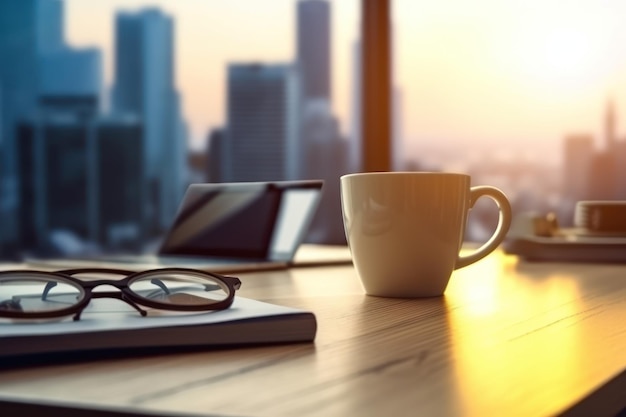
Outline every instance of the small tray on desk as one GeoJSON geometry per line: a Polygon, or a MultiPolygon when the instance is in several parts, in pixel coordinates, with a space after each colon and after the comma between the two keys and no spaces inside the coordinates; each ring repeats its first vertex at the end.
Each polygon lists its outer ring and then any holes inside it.
{"type": "Polygon", "coordinates": [[[538,236],[530,234],[507,238],[503,244],[504,253],[517,255],[529,261],[592,262],[603,263],[626,263],[626,235],[614,234],[593,234],[582,232],[578,229],[561,229],[557,236],[538,236]]]}

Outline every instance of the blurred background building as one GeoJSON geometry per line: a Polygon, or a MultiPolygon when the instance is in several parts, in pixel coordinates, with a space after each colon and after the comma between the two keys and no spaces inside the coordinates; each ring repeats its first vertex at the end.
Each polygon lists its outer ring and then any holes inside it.
{"type": "Polygon", "coordinates": [[[4,258],[26,253],[57,255],[86,250],[140,250],[146,243],[159,238],[174,215],[188,181],[186,128],[181,114],[179,97],[174,85],[173,20],[158,10],[150,8],[136,13],[120,12],[116,17],[116,70],[110,110],[103,105],[102,58],[99,48],[70,48],[64,41],[64,2],[60,0],[9,0],[0,3],[0,84],[2,88],[0,191],[0,247],[4,258]]]}
{"type": "Polygon", "coordinates": [[[174,85],[174,24],[172,18],[157,9],[150,8],[136,13],[121,12],[117,14],[115,24],[115,81],[112,93],[112,113],[121,115],[130,114],[139,117],[143,123],[143,143],[145,178],[147,182],[145,213],[155,235],[164,231],[175,214],[187,184],[187,168],[186,164],[187,144],[184,122],[180,113],[180,101],[174,85]]]}
{"type": "Polygon", "coordinates": [[[253,63],[249,64],[231,64],[228,69],[227,110],[227,124],[220,149],[220,154],[216,155],[221,171],[219,182],[225,182],[293,180],[298,178],[300,145],[298,134],[298,95],[299,83],[298,74],[292,66],[287,64],[278,64],[268,65],[253,63]]]}

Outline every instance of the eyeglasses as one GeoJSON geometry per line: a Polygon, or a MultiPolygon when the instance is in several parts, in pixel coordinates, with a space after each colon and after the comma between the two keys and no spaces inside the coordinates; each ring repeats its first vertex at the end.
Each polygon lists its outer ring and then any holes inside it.
{"type": "Polygon", "coordinates": [[[196,312],[227,309],[231,306],[236,290],[240,288],[241,283],[238,278],[188,268],[165,268],[137,272],[113,269],[91,268],[61,270],[56,272],[27,270],[0,271],[0,317],[8,318],[31,319],[54,318],[72,316],[75,321],[79,320],[82,312],[93,298],[114,298],[126,302],[144,317],[148,312],[141,307],[163,310],[196,312]],[[121,279],[96,279],[93,274],[125,276],[121,279]],[[118,291],[92,291],[96,288],[105,285],[115,287],[118,291]],[[75,276],[92,274],[92,279],[81,279],[75,276]]]}

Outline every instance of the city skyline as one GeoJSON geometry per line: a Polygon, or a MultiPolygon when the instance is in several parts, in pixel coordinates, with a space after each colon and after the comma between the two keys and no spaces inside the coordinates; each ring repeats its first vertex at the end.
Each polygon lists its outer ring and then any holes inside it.
{"type": "MultiPolygon", "coordinates": [[[[349,60],[352,64],[347,116],[336,112],[336,87],[329,81],[337,77],[335,31],[327,23],[335,20],[327,0],[291,0],[290,19],[297,29],[292,32],[290,57],[261,61],[253,55],[227,61],[209,60],[212,67],[227,66],[227,79],[217,85],[227,88],[226,96],[210,95],[228,115],[213,126],[196,125],[198,148],[210,141],[215,146],[203,161],[186,152],[187,120],[194,120],[185,104],[188,96],[208,97],[204,92],[184,87],[187,80],[181,73],[180,45],[189,42],[177,28],[186,27],[180,14],[158,4],[161,0],[130,0],[112,10],[114,52],[95,41],[77,45],[63,28],[70,26],[62,9],[72,0],[32,0],[26,3],[10,3],[7,11],[28,24],[5,25],[2,40],[3,53],[17,64],[2,72],[6,115],[26,96],[33,107],[25,108],[4,127],[19,126],[18,139],[9,134],[3,153],[6,161],[16,160],[12,144],[19,144],[20,172],[5,169],[2,207],[17,216],[19,209],[35,201],[37,231],[45,232],[47,223],[56,228],[73,227],[79,236],[128,243],[129,222],[105,218],[106,234],[97,225],[100,190],[113,189],[113,177],[94,188],[99,176],[95,174],[75,186],[89,191],[87,207],[80,201],[73,207],[86,216],[68,215],[64,206],[54,206],[45,193],[29,194],[30,190],[45,186],[62,193],[82,176],[51,176],[49,185],[44,180],[47,165],[56,173],[56,154],[67,155],[73,162],[63,163],[77,172],[106,159],[105,153],[113,154],[114,142],[96,153],[94,138],[106,138],[125,126],[93,136],[87,128],[111,117],[131,118],[140,122],[129,135],[140,139],[141,147],[124,149],[142,172],[135,185],[146,193],[140,231],[156,235],[165,229],[191,173],[197,181],[243,181],[321,178],[328,182],[327,194],[338,198],[338,177],[362,168],[351,161],[353,146],[361,141],[358,134],[360,78],[358,42],[351,42],[349,60]],[[41,134],[60,117],[75,123],[47,136],[43,147],[41,134]],[[36,156],[50,153],[45,165],[36,156]],[[32,118],[38,114],[46,116],[41,122],[32,118]],[[19,197],[14,195],[15,185],[20,187],[19,197]],[[103,109],[100,99],[110,101],[103,109]],[[34,122],[16,124],[20,119],[34,122]]],[[[463,113],[463,118],[453,119],[450,113],[437,114],[448,136],[439,142],[455,152],[434,150],[428,140],[414,140],[414,149],[402,142],[402,161],[393,169],[458,171],[468,173],[476,184],[491,183],[506,191],[516,207],[567,209],[579,196],[598,195],[605,199],[622,198],[626,190],[619,167],[626,159],[626,139],[620,134],[620,94],[601,94],[604,110],[585,113],[592,122],[545,114],[541,110],[581,91],[600,93],[609,79],[596,80],[572,64],[580,57],[561,26],[554,26],[560,44],[546,41],[546,67],[537,73],[536,87],[569,69],[567,80],[552,79],[547,92],[555,97],[522,117],[544,117],[557,132],[538,153],[531,140],[510,140],[541,128],[542,124],[508,124],[500,119],[508,103],[481,107],[481,101],[515,99],[520,110],[532,102],[532,87],[521,78],[502,92],[486,84],[473,85],[474,94],[452,77],[433,77],[443,97],[452,92],[462,94],[462,101],[429,101],[425,112],[413,118],[414,109],[407,105],[415,96],[412,85],[395,77],[392,88],[394,108],[404,110],[393,115],[394,152],[398,132],[408,131],[413,122],[428,123],[438,105],[450,106],[451,113],[471,103],[476,113],[463,113]],[[584,181],[561,188],[580,159],[584,160],[584,181]],[[480,128],[494,134],[502,127],[504,133],[495,144],[480,128]],[[564,159],[565,170],[545,164],[546,160],[564,159]],[[525,88],[526,95],[512,94],[515,88],[525,88]],[[470,116],[488,112],[487,124],[484,118],[470,116]],[[556,94],[566,84],[565,96],[556,94]],[[468,120],[479,130],[467,129],[468,120]]],[[[447,69],[475,75],[475,62],[468,60],[460,69],[452,50],[441,49],[439,58],[451,65],[447,69]]],[[[341,220],[339,201],[329,201],[326,211],[320,208],[321,218],[341,220]]],[[[255,25],[231,33],[254,42],[255,25]]],[[[392,65],[399,73],[397,62],[408,59],[397,53],[392,65]]],[[[496,87],[502,81],[494,70],[491,80],[496,87]]],[[[539,68],[532,59],[525,69],[539,68]]],[[[204,62],[203,56],[194,54],[197,63],[204,62]]],[[[454,21],[454,15],[445,15],[445,22],[454,21]]],[[[418,132],[428,139],[429,129],[418,132]]],[[[532,45],[530,37],[519,45],[532,45]]],[[[8,242],[17,234],[8,231],[8,242]]],[[[514,52],[523,57],[526,48],[514,52]]],[[[103,12],[98,22],[109,16],[103,12]]],[[[428,81],[417,76],[415,82],[428,81]]],[[[238,5],[251,5],[241,0],[238,5]]]]}
{"type": "MultiPolygon", "coordinates": [[[[176,18],[155,5],[134,9],[116,8],[114,15],[114,65],[111,84],[104,86],[102,72],[103,53],[98,43],[79,45],[67,43],[65,2],[61,0],[15,0],[3,5],[4,16],[9,16],[17,23],[3,25],[0,40],[3,58],[12,58],[16,69],[3,67],[0,84],[7,87],[2,104],[3,116],[8,115],[2,150],[3,160],[17,161],[15,170],[6,170],[2,177],[2,206],[8,217],[16,218],[19,229],[0,234],[2,249],[12,256],[22,250],[65,253],[74,250],[140,249],[142,244],[148,245],[168,228],[183,190],[190,180],[186,146],[187,130],[181,114],[181,97],[176,86],[176,18]],[[17,103],[33,104],[18,111],[17,103]],[[77,244],[72,248],[66,245],[68,238],[77,244]],[[123,203],[111,205],[116,199],[124,199],[123,203]],[[6,109],[16,109],[14,115],[6,109]]],[[[332,170],[325,169],[321,176],[308,171],[309,165],[301,160],[326,149],[331,155],[338,155],[336,120],[330,111],[329,61],[328,52],[319,54],[318,46],[329,52],[328,5],[324,0],[308,0],[300,4],[316,16],[317,25],[301,20],[297,24],[308,28],[299,37],[305,47],[299,51],[297,61],[269,65],[251,64],[229,64],[227,133],[221,167],[225,169],[222,181],[268,181],[322,178],[335,182],[337,176],[326,177],[332,170]],[[303,81],[309,82],[312,88],[301,95],[301,76],[303,81]],[[306,133],[300,124],[302,114],[306,115],[306,133]],[[298,140],[306,134],[306,148],[298,140]],[[314,57],[326,57],[322,65],[314,57]],[[324,31],[314,30],[315,26],[323,26],[324,31]]],[[[344,172],[342,156],[330,169],[344,172]]],[[[329,235],[319,228],[318,239],[329,235]]],[[[331,197],[338,207],[338,191],[331,197]]],[[[333,221],[333,229],[344,230],[333,221]]],[[[323,217],[320,226],[328,222],[323,217]]]]}
{"type": "MultiPolygon", "coordinates": [[[[618,119],[626,102],[626,49],[618,46],[626,41],[620,18],[626,16],[626,6],[616,1],[593,2],[585,0],[569,2],[565,8],[559,1],[502,2],[483,0],[469,4],[452,0],[442,4],[417,0],[398,0],[393,3],[393,16],[396,83],[403,91],[404,125],[409,153],[435,142],[457,145],[504,144],[503,148],[542,150],[543,156],[558,152],[564,135],[579,132],[600,136],[603,126],[598,117],[608,96],[615,99],[618,119]]],[[[222,126],[225,121],[224,99],[227,63],[259,61],[268,64],[293,61],[295,57],[296,0],[207,2],[178,1],[175,5],[164,0],[102,0],[96,3],[66,0],[66,38],[73,45],[102,47],[105,57],[105,83],[110,87],[112,58],[109,52],[114,11],[158,6],[176,19],[178,72],[176,78],[183,100],[183,112],[189,121],[193,147],[203,147],[210,129],[222,126]]],[[[338,115],[342,133],[350,135],[352,48],[358,38],[359,1],[331,1],[333,112],[338,115]]]]}

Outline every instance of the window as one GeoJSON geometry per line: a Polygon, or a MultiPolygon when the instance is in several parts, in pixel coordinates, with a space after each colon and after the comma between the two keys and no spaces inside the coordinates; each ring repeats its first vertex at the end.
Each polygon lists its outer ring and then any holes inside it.
{"type": "MultiPolygon", "coordinates": [[[[343,243],[338,176],[362,169],[363,60],[361,30],[364,3],[383,5],[373,0],[176,0],[98,0],[10,0],[0,2],[0,57],[11,64],[0,68],[0,258],[27,252],[61,255],[84,248],[139,251],[159,240],[171,222],[187,184],[194,182],[252,181],[309,178],[326,178],[325,198],[307,238],[310,242],[343,243]]],[[[503,2],[495,0],[461,1],[390,0],[390,169],[463,171],[472,175],[473,184],[497,185],[509,195],[516,211],[556,212],[564,225],[571,219],[575,201],[583,199],[626,199],[626,147],[618,129],[624,80],[622,52],[614,46],[626,35],[619,22],[626,9],[618,0],[605,2],[541,0],[503,2]]],[[[465,238],[479,241],[487,232],[490,207],[477,206],[465,238]]]]}

